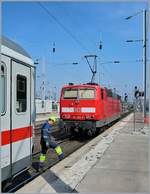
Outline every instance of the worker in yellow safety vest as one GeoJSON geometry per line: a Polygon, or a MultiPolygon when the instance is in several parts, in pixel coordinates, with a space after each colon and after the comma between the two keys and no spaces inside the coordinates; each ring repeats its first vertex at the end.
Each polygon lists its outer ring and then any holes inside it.
{"type": "Polygon", "coordinates": [[[40,158],[39,167],[42,168],[44,167],[44,163],[46,159],[46,153],[49,148],[53,148],[56,152],[60,161],[61,160],[64,158],[64,154],[61,147],[53,140],[52,139],[52,134],[51,136],[52,129],[56,122],[56,117],[52,116],[51,117],[50,116],[46,122],[44,122],[44,123],[41,130],[41,153],[40,158]]]}

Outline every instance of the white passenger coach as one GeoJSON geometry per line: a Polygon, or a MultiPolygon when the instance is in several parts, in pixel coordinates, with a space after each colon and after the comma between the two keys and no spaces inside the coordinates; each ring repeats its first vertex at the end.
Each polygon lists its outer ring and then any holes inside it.
{"type": "Polygon", "coordinates": [[[1,64],[0,62],[1,70],[1,106],[2,104],[1,111],[1,157],[2,181],[12,177],[17,173],[27,168],[31,164],[32,156],[33,141],[35,118],[35,90],[34,86],[35,76],[35,69],[34,64],[31,58],[25,50],[20,46],[14,42],[4,37],[2,37],[1,41],[2,45],[1,50],[1,64]]]}

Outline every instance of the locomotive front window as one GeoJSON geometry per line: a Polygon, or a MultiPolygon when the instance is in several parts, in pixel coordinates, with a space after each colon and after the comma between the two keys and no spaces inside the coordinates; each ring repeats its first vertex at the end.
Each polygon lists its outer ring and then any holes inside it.
{"type": "Polygon", "coordinates": [[[21,75],[17,75],[17,99],[16,108],[17,112],[26,112],[27,106],[27,79],[26,77],[21,75]]]}
{"type": "Polygon", "coordinates": [[[77,89],[65,89],[63,94],[63,98],[66,99],[77,99],[77,92],[78,94],[77,89]]]}
{"type": "Polygon", "coordinates": [[[1,89],[0,94],[1,92],[0,98],[1,96],[1,103],[2,101],[1,105],[2,107],[1,108],[1,112],[3,115],[6,111],[6,68],[4,63],[2,61],[1,63],[1,74],[0,72],[1,78],[1,89]]]}
{"type": "Polygon", "coordinates": [[[95,89],[80,89],[79,92],[79,99],[94,99],[95,97],[95,89]]]}

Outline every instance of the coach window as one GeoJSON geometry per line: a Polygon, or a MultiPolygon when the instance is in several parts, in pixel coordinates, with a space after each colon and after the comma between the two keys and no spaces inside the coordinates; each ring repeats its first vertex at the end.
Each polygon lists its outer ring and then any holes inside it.
{"type": "Polygon", "coordinates": [[[4,114],[6,111],[6,67],[4,63],[2,61],[1,63],[1,75],[0,73],[1,77],[1,92],[2,90],[1,95],[1,103],[2,101],[1,106],[2,106],[1,109],[1,114],[4,114]]]}
{"type": "Polygon", "coordinates": [[[17,100],[16,104],[16,108],[17,112],[26,112],[27,106],[27,79],[26,77],[21,75],[17,75],[17,96],[16,100],[17,100]]]}

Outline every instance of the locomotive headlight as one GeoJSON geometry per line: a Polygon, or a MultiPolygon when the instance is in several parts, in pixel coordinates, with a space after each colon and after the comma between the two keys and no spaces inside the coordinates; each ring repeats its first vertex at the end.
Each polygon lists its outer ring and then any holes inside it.
{"type": "Polygon", "coordinates": [[[70,115],[64,115],[66,114],[62,115],[62,118],[67,119],[71,118],[70,117],[70,115]]]}

